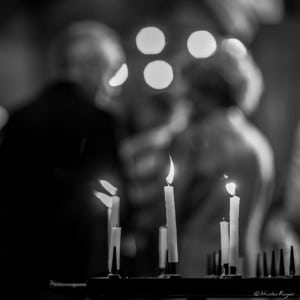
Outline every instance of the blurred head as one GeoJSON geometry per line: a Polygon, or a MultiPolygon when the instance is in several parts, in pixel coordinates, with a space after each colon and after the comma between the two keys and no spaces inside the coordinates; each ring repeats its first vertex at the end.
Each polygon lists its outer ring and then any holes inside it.
{"type": "Polygon", "coordinates": [[[263,83],[261,74],[248,51],[242,44],[235,43],[234,39],[224,39],[219,45],[217,51],[211,57],[202,59],[185,58],[181,60],[180,74],[179,75],[183,91],[185,97],[191,101],[195,114],[199,115],[208,113],[215,109],[236,106],[240,107],[245,113],[249,114],[255,109],[259,102],[263,88],[263,83]]]}
{"type": "Polygon", "coordinates": [[[52,56],[55,77],[68,79],[77,83],[82,86],[99,105],[106,105],[110,98],[119,92],[119,87],[110,87],[109,82],[113,75],[118,71],[125,61],[125,56],[118,37],[114,31],[105,25],[94,21],[81,21],[70,25],[64,30],[55,42],[53,47],[52,56]]]}

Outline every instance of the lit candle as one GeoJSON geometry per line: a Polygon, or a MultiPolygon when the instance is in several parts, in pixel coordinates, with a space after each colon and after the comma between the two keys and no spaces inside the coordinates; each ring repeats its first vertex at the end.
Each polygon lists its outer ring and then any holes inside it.
{"type": "Polygon", "coordinates": [[[228,192],[232,195],[230,198],[230,213],[229,215],[230,219],[230,223],[229,227],[230,231],[229,240],[229,261],[231,273],[236,273],[238,268],[239,254],[239,209],[240,199],[239,197],[235,195],[235,191],[236,187],[234,183],[228,183],[226,186],[228,192]]]}
{"type": "Polygon", "coordinates": [[[223,219],[220,223],[221,241],[221,250],[222,266],[226,267],[226,265],[228,269],[229,259],[229,223],[223,219]]]}
{"type": "Polygon", "coordinates": [[[174,165],[172,160],[170,156],[170,170],[168,175],[166,179],[168,186],[165,186],[164,189],[166,209],[167,229],[167,240],[168,258],[168,262],[171,263],[177,263],[178,261],[178,254],[177,239],[176,216],[174,198],[174,191],[173,186],[170,185],[172,184],[174,177],[174,165]]]}
{"type": "Polygon", "coordinates": [[[108,263],[109,273],[112,273],[113,259],[114,247],[116,250],[116,261],[117,271],[121,270],[120,269],[120,254],[121,236],[121,227],[112,227],[111,232],[111,237],[110,242],[108,263]]]}
{"type": "Polygon", "coordinates": [[[159,268],[160,270],[164,270],[166,267],[166,263],[167,245],[167,228],[164,226],[160,226],[159,229],[159,268]]]}

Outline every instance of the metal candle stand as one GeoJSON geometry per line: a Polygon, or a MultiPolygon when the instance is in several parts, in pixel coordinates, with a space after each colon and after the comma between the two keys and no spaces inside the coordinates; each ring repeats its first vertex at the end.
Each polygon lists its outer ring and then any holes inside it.
{"type": "MultiPolygon", "coordinates": [[[[190,299],[197,298],[219,298],[246,297],[251,298],[255,297],[260,298],[289,298],[300,297],[300,276],[296,275],[293,247],[290,248],[290,262],[288,275],[285,274],[283,255],[283,249],[280,250],[279,271],[277,274],[275,251],[272,251],[271,267],[269,272],[267,260],[267,252],[263,253],[263,263],[261,268],[261,255],[258,253],[256,268],[256,278],[243,278],[240,274],[236,274],[236,268],[224,266],[224,273],[220,274],[221,269],[216,264],[212,273],[208,267],[208,275],[200,278],[185,278],[176,272],[177,267],[177,263],[169,263],[166,269],[160,270],[158,277],[123,277],[119,275],[115,262],[113,262],[113,266],[110,274],[106,277],[92,277],[86,283],[74,284],[67,284],[50,281],[50,288],[55,291],[59,292],[69,290],[71,294],[75,292],[82,293],[93,300],[106,298],[111,299],[150,298],[186,298],[190,299]],[[229,274],[225,274],[228,269],[229,274]]],[[[115,254],[113,260],[117,259],[115,254]]],[[[220,259],[217,264],[220,265],[220,259]]]]}
{"type": "MultiPolygon", "coordinates": [[[[300,296],[300,278],[287,276],[278,278],[247,278],[233,279],[211,278],[193,278],[167,277],[162,278],[156,277],[111,279],[110,277],[96,277],[88,279],[83,288],[83,284],[78,285],[78,290],[90,299],[95,300],[108,298],[112,299],[151,298],[208,298],[221,298],[244,297],[252,298],[255,297],[291,298],[300,296]]],[[[55,291],[59,293],[63,288],[65,293],[68,287],[73,294],[76,288],[75,284],[67,286],[53,282],[50,287],[55,291]]]]}

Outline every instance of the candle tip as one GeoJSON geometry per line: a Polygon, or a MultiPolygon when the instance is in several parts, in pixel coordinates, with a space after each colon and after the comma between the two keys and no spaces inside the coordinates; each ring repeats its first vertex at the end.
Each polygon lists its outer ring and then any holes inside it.
{"type": "Polygon", "coordinates": [[[263,273],[264,277],[268,277],[269,274],[268,269],[267,257],[267,253],[265,251],[263,254],[263,273]]]}
{"type": "Polygon", "coordinates": [[[290,261],[289,274],[291,275],[295,275],[295,265],[294,254],[294,250],[292,245],[290,248],[290,261]]]}
{"type": "Polygon", "coordinates": [[[257,278],[261,277],[261,256],[259,252],[257,255],[256,270],[256,276],[257,278]]]}
{"type": "Polygon", "coordinates": [[[285,276],[285,272],[284,259],[284,255],[282,247],[280,250],[280,254],[279,269],[279,275],[281,276],[285,276]]]}
{"type": "Polygon", "coordinates": [[[272,250],[271,266],[270,276],[271,275],[272,277],[276,277],[277,276],[276,265],[276,257],[275,252],[276,251],[272,250]]]}

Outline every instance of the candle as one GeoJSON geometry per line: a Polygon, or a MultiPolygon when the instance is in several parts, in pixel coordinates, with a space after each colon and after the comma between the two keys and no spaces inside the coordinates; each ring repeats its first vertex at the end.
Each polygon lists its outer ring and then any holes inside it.
{"type": "Polygon", "coordinates": [[[234,267],[236,272],[238,267],[239,253],[239,208],[240,198],[236,196],[231,196],[230,199],[230,238],[229,240],[230,247],[229,263],[232,271],[234,267]]]}
{"type": "Polygon", "coordinates": [[[167,240],[168,258],[168,262],[171,263],[177,263],[178,261],[178,255],[177,238],[176,217],[174,197],[174,191],[173,186],[170,185],[172,184],[174,177],[174,165],[172,160],[170,156],[170,170],[168,175],[166,179],[168,186],[164,186],[165,202],[166,208],[167,230],[167,240]]]}
{"type": "Polygon", "coordinates": [[[110,227],[115,227],[119,226],[119,216],[120,198],[117,196],[112,196],[111,199],[112,199],[111,216],[110,227]]]}
{"type": "Polygon", "coordinates": [[[94,192],[95,196],[107,207],[107,221],[108,239],[108,249],[109,247],[109,243],[111,228],[112,227],[111,224],[112,204],[113,204],[112,197],[103,193],[99,192],[94,192]]]}
{"type": "Polygon", "coordinates": [[[229,223],[223,219],[220,223],[221,241],[221,250],[222,266],[230,264],[229,263],[229,223]]]}
{"type": "Polygon", "coordinates": [[[239,257],[239,208],[240,198],[235,194],[236,192],[236,186],[234,182],[231,182],[226,184],[226,188],[229,194],[231,195],[230,200],[230,210],[229,214],[230,219],[229,230],[229,257],[230,271],[233,275],[237,272],[239,257]]]}
{"type": "Polygon", "coordinates": [[[109,227],[115,227],[119,226],[119,215],[120,199],[116,194],[118,190],[118,189],[108,182],[108,181],[104,180],[100,180],[100,182],[103,187],[110,195],[110,196],[103,193],[97,192],[98,197],[108,208],[108,213],[109,227]]]}
{"type": "Polygon", "coordinates": [[[120,254],[121,236],[121,227],[112,227],[111,230],[111,235],[109,251],[108,265],[109,273],[113,272],[112,271],[113,262],[113,258],[114,248],[116,249],[116,262],[117,270],[120,270],[120,254]]]}
{"type": "Polygon", "coordinates": [[[166,263],[167,245],[167,228],[164,226],[160,226],[159,229],[159,269],[162,270],[166,268],[166,263]]]}

